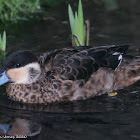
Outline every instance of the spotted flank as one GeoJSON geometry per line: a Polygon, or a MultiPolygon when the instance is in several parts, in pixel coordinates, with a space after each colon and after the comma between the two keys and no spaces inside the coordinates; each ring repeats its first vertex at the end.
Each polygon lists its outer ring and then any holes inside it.
{"type": "Polygon", "coordinates": [[[123,88],[132,84],[140,79],[140,57],[131,56],[126,54],[126,52],[129,46],[127,45],[121,46],[117,46],[113,45],[111,46],[107,46],[95,47],[85,46],[68,48],[64,48],[48,51],[40,56],[41,57],[36,57],[32,52],[24,50],[15,52],[9,55],[6,59],[3,65],[3,68],[0,72],[0,85],[10,82],[6,90],[7,94],[12,100],[24,103],[30,103],[34,104],[38,103],[47,105],[48,103],[57,102],[65,102],[77,100],[84,100],[95,96],[99,96],[106,93],[109,93],[109,96],[113,96],[117,95],[117,92],[113,93],[111,92],[123,88]]]}

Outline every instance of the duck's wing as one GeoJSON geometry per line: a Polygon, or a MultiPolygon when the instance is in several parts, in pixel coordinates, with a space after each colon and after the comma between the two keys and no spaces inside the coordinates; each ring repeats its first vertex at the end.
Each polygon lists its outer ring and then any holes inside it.
{"type": "Polygon", "coordinates": [[[57,49],[45,52],[45,53],[38,58],[38,62],[40,63],[41,67],[47,67],[48,71],[50,68],[51,70],[53,66],[55,61],[56,61],[56,56],[60,56],[63,55],[62,58],[66,55],[66,56],[74,54],[78,52],[78,49],[72,48],[63,48],[61,49],[57,49]]]}
{"type": "Polygon", "coordinates": [[[126,46],[112,46],[92,47],[85,47],[67,48],[57,50],[50,52],[45,56],[47,56],[44,62],[46,62],[43,64],[46,64],[51,63],[50,70],[54,72],[58,75],[63,79],[76,80],[82,79],[86,80],[90,77],[92,73],[96,71],[101,67],[106,67],[114,69],[116,69],[121,62],[122,58],[122,54],[125,53],[128,48],[128,45],[124,45],[126,46]]]}
{"type": "Polygon", "coordinates": [[[47,64],[48,63],[53,63],[53,61],[51,60],[53,60],[55,56],[59,55],[59,56],[61,55],[63,59],[63,56],[67,55],[71,55],[84,50],[89,50],[90,52],[90,50],[94,51],[105,50],[110,53],[112,53],[112,54],[116,52],[125,53],[128,49],[129,45],[117,46],[113,45],[109,45],[107,46],[94,47],[88,46],[80,46],[71,48],[67,48],[57,49],[45,52],[45,53],[38,58],[38,60],[40,64],[41,66],[42,64],[42,66],[47,64]]]}

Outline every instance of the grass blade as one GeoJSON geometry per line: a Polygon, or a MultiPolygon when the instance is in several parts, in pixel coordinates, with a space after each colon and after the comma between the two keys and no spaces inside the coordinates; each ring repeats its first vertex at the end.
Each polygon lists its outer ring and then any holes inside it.
{"type": "Polygon", "coordinates": [[[73,31],[74,27],[74,19],[75,21],[74,16],[72,9],[70,5],[68,5],[68,9],[69,17],[70,25],[72,33],[73,35],[74,29],[73,31]]]}
{"type": "MultiPolygon", "coordinates": [[[[77,35],[81,41],[81,38],[79,36],[80,35],[79,28],[79,22],[78,24],[79,20],[78,22],[78,16],[77,12],[75,12],[75,16],[74,29],[73,27],[74,33],[73,31],[74,34],[72,35],[77,35]]],[[[77,38],[74,36],[75,40],[77,46],[80,46],[80,44],[77,38]]]]}
{"type": "MultiPolygon", "coordinates": [[[[1,37],[1,33],[0,35],[0,45],[2,40],[1,37]]],[[[1,48],[1,47],[0,46],[0,48],[1,48]]]]}
{"type": "Polygon", "coordinates": [[[78,9],[78,19],[79,23],[78,21],[79,27],[79,36],[80,34],[79,38],[81,39],[83,45],[85,45],[85,28],[83,15],[83,11],[82,4],[81,0],[79,0],[78,9]]]}
{"type": "Polygon", "coordinates": [[[1,50],[4,51],[6,50],[6,32],[4,31],[1,43],[1,50]]]}

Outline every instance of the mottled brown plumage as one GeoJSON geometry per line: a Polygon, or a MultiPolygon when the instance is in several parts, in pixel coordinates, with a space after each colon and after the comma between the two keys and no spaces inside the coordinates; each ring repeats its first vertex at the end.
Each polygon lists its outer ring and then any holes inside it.
{"type": "Polygon", "coordinates": [[[58,102],[65,101],[81,100],[89,98],[94,96],[98,96],[109,92],[123,88],[132,84],[140,79],[140,58],[131,56],[125,54],[128,48],[127,44],[126,46],[115,46],[91,47],[84,47],[70,48],[58,49],[44,53],[43,55],[39,57],[38,62],[36,61],[36,57],[30,59],[30,54],[26,56],[26,62],[21,59],[15,62],[15,55],[18,59],[19,55],[25,55],[27,51],[21,51],[10,55],[5,61],[4,66],[5,72],[12,82],[11,82],[7,88],[7,93],[10,98],[16,101],[27,103],[40,103],[45,104],[58,101],[58,102]],[[21,63],[19,67],[14,67],[17,63],[21,63]],[[22,60],[24,63],[22,66],[22,60]],[[18,70],[20,70],[19,73],[18,75],[18,70]],[[121,58],[123,54],[123,59],[121,58]],[[26,75],[25,70],[27,73],[26,75]]]}

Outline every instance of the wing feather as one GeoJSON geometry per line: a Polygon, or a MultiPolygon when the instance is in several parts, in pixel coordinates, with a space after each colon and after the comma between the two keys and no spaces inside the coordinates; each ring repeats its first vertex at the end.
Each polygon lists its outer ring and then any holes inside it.
{"type": "Polygon", "coordinates": [[[58,75],[63,79],[74,80],[84,79],[86,82],[92,73],[97,71],[100,67],[106,67],[115,70],[121,62],[122,61],[118,58],[127,51],[128,47],[128,45],[124,45],[126,46],[110,46],[96,47],[98,48],[92,47],[86,47],[68,48],[60,49],[53,51],[51,51],[45,54],[45,57],[41,57],[39,58],[43,58],[43,63],[40,64],[42,64],[46,66],[46,67],[49,66],[49,70],[58,75]]]}

